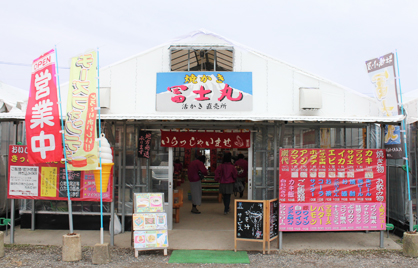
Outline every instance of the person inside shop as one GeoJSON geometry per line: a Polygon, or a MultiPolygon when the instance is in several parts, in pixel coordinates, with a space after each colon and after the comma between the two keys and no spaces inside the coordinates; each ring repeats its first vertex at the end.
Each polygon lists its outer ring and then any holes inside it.
{"type": "MultiPolygon", "coordinates": [[[[239,160],[235,161],[235,166],[238,166],[240,171],[238,173],[238,181],[242,182],[245,190],[245,186],[247,182],[248,184],[248,162],[244,159],[244,155],[242,154],[238,154],[238,159],[239,160]]],[[[241,193],[240,191],[240,198],[242,198],[244,193],[244,189],[241,193]]]]}
{"type": "Polygon", "coordinates": [[[202,188],[201,181],[202,177],[208,175],[208,171],[204,165],[204,163],[206,159],[204,155],[201,155],[195,160],[190,163],[188,169],[188,178],[190,182],[191,193],[192,199],[192,208],[191,212],[195,214],[199,214],[201,213],[197,208],[196,206],[200,206],[201,205],[202,193],[202,188]]]}
{"type": "Polygon", "coordinates": [[[219,189],[219,193],[223,194],[224,208],[224,215],[228,214],[230,209],[230,204],[231,194],[233,194],[233,185],[237,179],[238,173],[235,167],[231,162],[232,156],[231,158],[231,153],[225,153],[223,159],[223,163],[216,168],[215,175],[215,180],[220,183],[219,189]]]}
{"type": "Polygon", "coordinates": [[[183,166],[180,160],[178,159],[177,158],[174,162],[174,175],[177,176],[181,176],[182,170],[183,170],[183,166]]]}

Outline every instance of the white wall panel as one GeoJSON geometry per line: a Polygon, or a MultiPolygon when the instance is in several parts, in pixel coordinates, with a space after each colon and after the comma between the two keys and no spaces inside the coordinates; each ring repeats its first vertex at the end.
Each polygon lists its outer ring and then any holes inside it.
{"type": "Polygon", "coordinates": [[[286,115],[293,114],[293,101],[294,95],[292,91],[293,89],[293,70],[287,66],[277,61],[269,60],[268,63],[268,98],[267,100],[269,109],[268,112],[273,114],[277,114],[286,115]]]}
{"type": "MultiPolygon", "coordinates": [[[[360,95],[332,82],[305,72],[287,64],[249,50],[237,45],[234,49],[234,71],[241,72],[252,72],[253,84],[253,110],[246,112],[225,112],[215,114],[221,118],[236,115],[250,117],[252,116],[286,116],[357,117],[378,116],[377,106],[373,99],[360,95]],[[321,109],[314,111],[304,111],[299,109],[299,87],[319,87],[322,93],[323,104],[321,109]]],[[[101,86],[106,87],[111,86],[111,108],[102,112],[115,114],[161,116],[172,116],[174,113],[156,112],[156,73],[169,71],[170,52],[168,44],[148,51],[104,69],[101,73],[101,86]]],[[[231,44],[223,39],[210,35],[197,35],[180,41],[175,44],[217,44],[222,45],[231,44]]],[[[179,118],[183,116],[190,118],[194,116],[190,111],[186,114],[178,111],[179,118]]]]}
{"type": "Polygon", "coordinates": [[[110,96],[111,96],[109,113],[117,114],[120,113],[132,113],[135,109],[135,81],[136,59],[131,59],[122,63],[111,67],[110,96]]]}

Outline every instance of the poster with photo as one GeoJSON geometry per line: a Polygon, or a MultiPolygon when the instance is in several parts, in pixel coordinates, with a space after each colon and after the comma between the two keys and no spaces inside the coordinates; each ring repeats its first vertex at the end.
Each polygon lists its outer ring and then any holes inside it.
{"type": "Polygon", "coordinates": [[[168,247],[168,240],[167,231],[165,230],[160,230],[158,231],[135,231],[134,234],[134,247],[135,249],[156,248],[164,248],[168,247]]]}
{"type": "Polygon", "coordinates": [[[166,213],[140,213],[138,214],[134,214],[133,217],[133,229],[136,230],[160,230],[167,229],[167,220],[166,213]]]}
{"type": "Polygon", "coordinates": [[[164,211],[163,206],[164,194],[162,193],[135,193],[134,200],[135,201],[134,208],[134,213],[151,212],[162,212],[164,211]]]}

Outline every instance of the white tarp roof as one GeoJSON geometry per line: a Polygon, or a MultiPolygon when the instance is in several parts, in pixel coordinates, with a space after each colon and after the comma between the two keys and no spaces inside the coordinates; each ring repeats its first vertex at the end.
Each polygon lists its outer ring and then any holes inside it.
{"type": "Polygon", "coordinates": [[[0,118],[15,118],[20,119],[22,115],[24,119],[24,117],[26,110],[27,103],[29,92],[16,87],[11,86],[4,83],[0,81],[0,118]]]}
{"type": "MultiPolygon", "coordinates": [[[[260,121],[265,120],[327,122],[378,122],[393,123],[401,121],[403,116],[389,117],[379,116],[377,110],[374,99],[355,91],[328,80],[309,73],[283,62],[260,53],[252,49],[205,30],[200,30],[128,58],[106,67],[102,68],[100,72],[101,86],[111,88],[111,109],[102,109],[101,119],[124,120],[128,119],[133,120],[243,120],[260,121]],[[323,98],[327,98],[327,107],[318,112],[302,112],[284,108],[280,110],[276,107],[287,105],[288,100],[282,100],[282,104],[273,102],[270,100],[280,100],[281,92],[267,91],[271,86],[257,85],[258,94],[260,102],[254,103],[257,107],[250,113],[209,114],[181,113],[172,114],[155,111],[155,94],[149,91],[156,87],[152,79],[145,80],[145,84],[141,84],[141,88],[137,87],[134,82],[135,72],[143,74],[142,77],[153,73],[170,71],[166,66],[161,65],[161,55],[171,46],[181,45],[212,46],[215,42],[220,45],[232,46],[239,52],[241,61],[238,70],[245,71],[253,67],[243,66],[243,58],[249,57],[251,62],[261,60],[263,65],[269,62],[270,73],[294,74],[293,82],[284,81],[285,87],[294,82],[294,88],[301,86],[305,83],[319,83],[323,89],[323,98]],[[153,64],[144,68],[138,64],[146,60],[153,64]],[[144,88],[148,90],[141,98],[137,90],[144,88]],[[344,107],[337,114],[338,107],[344,107]],[[123,75],[122,80],[116,80],[123,75]]],[[[68,82],[61,85],[61,92],[63,113],[65,114],[66,98],[68,87],[68,82]]],[[[0,118],[24,119],[24,114],[0,113],[0,118]]],[[[265,76],[259,72],[252,80],[262,81],[265,76]]],[[[291,100],[293,107],[297,106],[297,96],[291,100]]],[[[163,54],[164,61],[169,60],[167,55],[163,54]]],[[[285,95],[291,95],[290,91],[285,95]]],[[[264,65],[258,67],[263,69],[264,65]]]]}

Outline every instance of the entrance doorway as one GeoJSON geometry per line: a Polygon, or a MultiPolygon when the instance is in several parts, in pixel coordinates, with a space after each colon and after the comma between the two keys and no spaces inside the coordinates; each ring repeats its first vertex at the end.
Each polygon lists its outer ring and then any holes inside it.
{"type": "MultiPolygon", "coordinates": [[[[174,157],[173,168],[173,190],[175,197],[178,192],[183,192],[183,205],[179,211],[179,223],[173,223],[173,230],[191,230],[198,231],[233,230],[234,208],[234,199],[247,199],[251,189],[248,189],[248,183],[245,183],[245,188],[243,196],[241,198],[239,192],[235,197],[232,193],[231,198],[230,209],[231,213],[224,215],[224,206],[222,197],[219,193],[219,184],[214,179],[215,171],[218,165],[222,164],[223,154],[229,152],[232,156],[234,166],[238,160],[238,156],[242,157],[247,163],[247,174],[250,169],[248,162],[248,157],[251,151],[250,149],[231,149],[227,150],[221,149],[189,148],[172,148],[174,157]],[[204,164],[209,173],[202,181],[202,201],[201,205],[197,207],[201,214],[195,214],[191,213],[192,207],[190,184],[188,177],[188,165],[202,155],[206,158],[204,164]],[[178,167],[180,162],[181,169],[178,167]]],[[[175,198],[173,201],[175,204],[181,200],[175,198]]]]}

